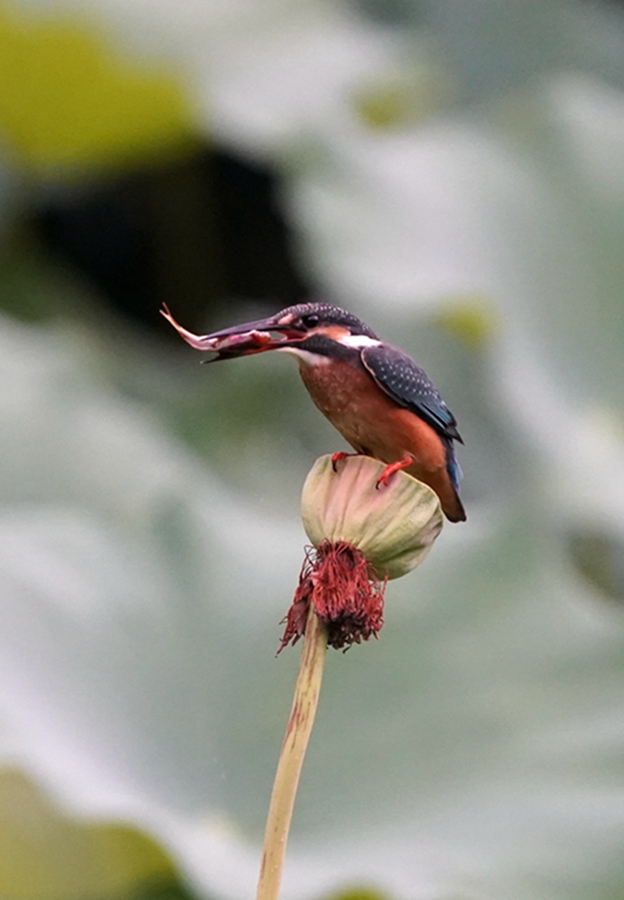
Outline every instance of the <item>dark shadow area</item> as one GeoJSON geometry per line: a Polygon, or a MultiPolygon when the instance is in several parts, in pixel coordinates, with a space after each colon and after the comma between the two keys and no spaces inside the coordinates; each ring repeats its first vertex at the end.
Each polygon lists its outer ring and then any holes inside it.
{"type": "Polygon", "coordinates": [[[204,323],[219,313],[219,307],[235,299],[275,304],[276,309],[310,296],[310,289],[294,258],[292,233],[280,203],[280,186],[277,176],[267,167],[242,159],[225,150],[203,148],[190,158],[70,190],[49,201],[35,215],[35,230],[46,252],[86,280],[113,308],[147,326],[160,324],[155,313],[164,302],[172,307],[189,328],[204,323]]]}

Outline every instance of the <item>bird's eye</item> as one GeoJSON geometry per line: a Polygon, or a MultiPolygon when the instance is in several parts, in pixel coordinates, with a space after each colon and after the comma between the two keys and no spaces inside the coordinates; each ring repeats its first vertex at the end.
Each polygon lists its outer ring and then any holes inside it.
{"type": "Polygon", "coordinates": [[[302,322],[306,328],[310,328],[314,327],[319,324],[319,319],[318,315],[314,314],[310,314],[302,317],[302,322]]]}

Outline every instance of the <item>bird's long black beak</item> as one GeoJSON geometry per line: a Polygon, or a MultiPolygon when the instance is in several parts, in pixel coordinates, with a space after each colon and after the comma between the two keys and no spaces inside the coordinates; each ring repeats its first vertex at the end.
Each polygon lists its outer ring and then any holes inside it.
{"type": "Polygon", "coordinates": [[[205,362],[209,362],[264,352],[282,346],[298,335],[285,325],[276,325],[275,316],[234,326],[206,335],[197,335],[190,332],[177,323],[166,306],[159,311],[188,344],[196,349],[217,355],[205,362]]]}

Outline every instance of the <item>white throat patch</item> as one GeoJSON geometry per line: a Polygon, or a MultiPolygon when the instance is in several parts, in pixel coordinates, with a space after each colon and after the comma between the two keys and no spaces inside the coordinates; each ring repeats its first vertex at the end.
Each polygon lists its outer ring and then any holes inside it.
{"type": "Polygon", "coordinates": [[[297,358],[298,362],[303,365],[312,366],[326,365],[330,362],[329,358],[322,355],[310,352],[304,349],[291,346],[286,347],[280,347],[276,348],[277,351],[289,354],[297,358]]]}
{"type": "Polygon", "coordinates": [[[373,346],[379,346],[382,342],[378,340],[365,335],[356,335],[348,334],[340,338],[339,343],[355,349],[373,346]]]}

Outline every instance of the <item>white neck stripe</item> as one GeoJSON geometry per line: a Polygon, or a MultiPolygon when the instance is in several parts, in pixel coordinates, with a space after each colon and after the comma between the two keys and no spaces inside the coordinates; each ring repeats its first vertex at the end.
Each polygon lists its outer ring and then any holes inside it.
{"type": "Polygon", "coordinates": [[[380,345],[381,341],[378,340],[365,335],[356,335],[348,334],[339,339],[339,343],[354,348],[361,348],[380,345]]]}
{"type": "Polygon", "coordinates": [[[276,351],[286,353],[296,357],[299,362],[305,365],[313,366],[324,365],[330,362],[329,358],[320,354],[313,353],[304,349],[292,346],[285,347],[277,347],[276,351]]]}

